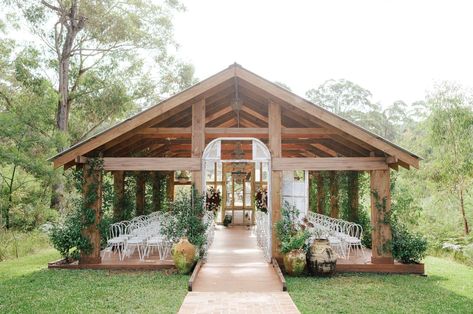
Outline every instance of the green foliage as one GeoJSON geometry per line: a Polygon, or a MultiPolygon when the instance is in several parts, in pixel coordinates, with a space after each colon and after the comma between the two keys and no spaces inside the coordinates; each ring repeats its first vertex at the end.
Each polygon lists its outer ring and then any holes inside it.
{"type": "Polygon", "coordinates": [[[301,249],[307,252],[308,246],[308,240],[310,236],[309,232],[301,228],[300,224],[297,223],[299,218],[299,210],[295,206],[291,206],[286,201],[281,211],[281,218],[276,224],[276,234],[280,242],[280,249],[281,253],[286,254],[293,250],[301,249]]]}
{"type": "Polygon", "coordinates": [[[48,241],[48,237],[46,233],[38,230],[31,232],[20,232],[12,230],[8,230],[0,229],[0,262],[5,260],[23,257],[28,255],[33,254],[39,251],[50,247],[48,241]]]}
{"type": "Polygon", "coordinates": [[[167,220],[166,218],[163,228],[164,234],[173,241],[176,242],[183,237],[187,237],[190,243],[196,246],[201,253],[204,245],[206,244],[206,238],[205,233],[207,226],[203,221],[203,216],[205,212],[204,200],[204,196],[200,195],[193,185],[190,194],[180,190],[174,201],[169,204],[169,215],[167,220]]]}
{"type": "Polygon", "coordinates": [[[73,259],[78,259],[82,250],[86,252],[91,249],[91,242],[80,233],[83,227],[81,211],[79,210],[82,206],[78,204],[78,209],[72,212],[67,215],[63,221],[59,222],[53,226],[50,232],[50,240],[54,247],[54,248],[58,250],[62,257],[68,260],[73,259]]]}
{"type": "Polygon", "coordinates": [[[393,238],[392,243],[392,249],[393,257],[397,260],[404,263],[418,263],[426,256],[427,246],[427,242],[425,238],[418,234],[410,232],[402,223],[393,223],[392,226],[392,234],[393,238]]]}

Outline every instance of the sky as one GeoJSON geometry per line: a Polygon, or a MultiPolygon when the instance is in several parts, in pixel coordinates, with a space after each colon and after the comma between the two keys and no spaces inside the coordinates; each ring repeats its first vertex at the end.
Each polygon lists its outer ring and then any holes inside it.
{"type": "Polygon", "coordinates": [[[473,87],[473,17],[473,1],[423,1],[419,0],[375,1],[362,0],[352,1],[329,0],[321,1],[213,0],[182,0],[188,10],[177,14],[174,21],[176,41],[180,44],[178,54],[182,59],[193,64],[198,78],[203,79],[225,68],[234,62],[272,81],[278,81],[287,85],[296,93],[303,96],[307,90],[318,86],[328,79],[348,79],[371,91],[374,101],[386,106],[397,100],[402,100],[408,103],[424,99],[426,93],[437,82],[445,80],[457,81],[466,86],[473,87]]]}

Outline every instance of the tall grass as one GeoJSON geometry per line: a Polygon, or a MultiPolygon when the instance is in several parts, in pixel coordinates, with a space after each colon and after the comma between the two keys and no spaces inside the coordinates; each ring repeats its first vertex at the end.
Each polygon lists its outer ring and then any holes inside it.
{"type": "Polygon", "coordinates": [[[51,247],[49,241],[47,234],[41,231],[37,230],[30,232],[23,232],[12,230],[6,230],[0,229],[0,262],[8,259],[12,259],[26,256],[34,253],[51,247]]]}

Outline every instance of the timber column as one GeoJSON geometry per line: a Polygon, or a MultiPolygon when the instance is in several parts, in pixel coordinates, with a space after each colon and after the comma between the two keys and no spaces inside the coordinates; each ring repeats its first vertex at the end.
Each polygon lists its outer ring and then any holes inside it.
{"type": "MultiPolygon", "coordinates": [[[[197,158],[201,159],[205,146],[205,99],[203,99],[198,102],[192,105],[192,158],[197,158]]],[[[192,173],[192,182],[199,193],[203,193],[205,188],[202,185],[202,170],[193,170],[192,173]]]]}
{"type": "MultiPolygon", "coordinates": [[[[282,258],[279,248],[279,241],[277,238],[275,225],[281,218],[281,191],[282,171],[271,170],[271,206],[272,220],[271,224],[272,236],[272,257],[281,260],[282,258]]],[[[282,156],[281,143],[281,108],[279,104],[270,101],[268,105],[268,116],[269,148],[271,152],[272,158],[279,158],[282,156]]]]}
{"type": "Polygon", "coordinates": [[[125,190],[124,171],[113,171],[114,183],[114,196],[113,213],[113,217],[114,221],[120,221],[124,219],[124,208],[125,190]]]}
{"type": "Polygon", "coordinates": [[[142,171],[140,171],[136,176],[136,198],[135,202],[136,206],[136,213],[135,211],[136,216],[144,215],[145,213],[145,201],[146,179],[146,174],[142,171]]]}
{"type": "Polygon", "coordinates": [[[391,202],[390,187],[390,169],[386,170],[374,170],[370,172],[371,207],[372,242],[372,253],[371,262],[374,264],[393,264],[394,262],[392,254],[392,231],[390,221],[391,202]]]}
{"type": "Polygon", "coordinates": [[[79,263],[82,264],[97,264],[101,263],[100,250],[100,242],[101,242],[99,226],[102,216],[101,206],[102,202],[102,170],[99,165],[95,165],[93,162],[87,161],[83,167],[83,176],[84,180],[83,187],[83,197],[84,199],[82,211],[82,223],[87,226],[81,231],[82,235],[90,241],[91,247],[91,251],[87,254],[81,252],[79,263]],[[94,221],[88,224],[86,210],[92,210],[94,213],[94,221]]]}

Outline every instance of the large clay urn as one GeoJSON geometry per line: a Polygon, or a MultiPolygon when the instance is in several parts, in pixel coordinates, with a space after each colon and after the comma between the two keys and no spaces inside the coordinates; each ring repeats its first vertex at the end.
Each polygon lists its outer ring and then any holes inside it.
{"type": "Polygon", "coordinates": [[[337,258],[335,254],[329,244],[329,241],[325,239],[315,239],[311,245],[307,256],[308,262],[308,268],[310,273],[317,276],[329,275],[335,272],[337,258]]]}
{"type": "Polygon", "coordinates": [[[172,248],[172,257],[174,262],[177,269],[180,274],[186,274],[190,272],[194,264],[196,257],[196,250],[195,246],[188,241],[187,237],[182,237],[179,242],[175,244],[172,248]]]}
{"type": "Polygon", "coordinates": [[[305,268],[306,264],[306,256],[305,252],[301,249],[297,249],[299,250],[293,250],[288,253],[284,254],[283,259],[284,266],[286,273],[292,276],[297,276],[302,274],[305,268]]]}

